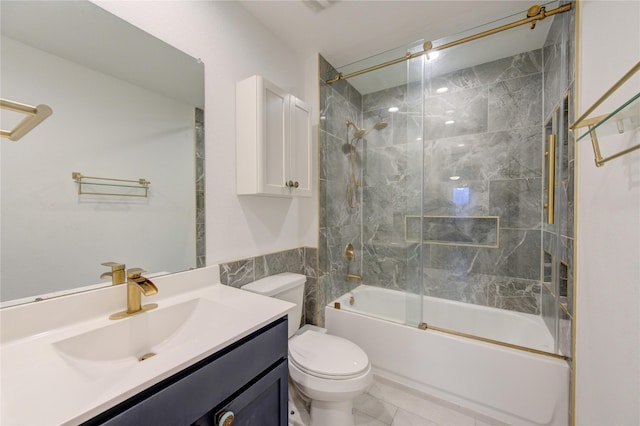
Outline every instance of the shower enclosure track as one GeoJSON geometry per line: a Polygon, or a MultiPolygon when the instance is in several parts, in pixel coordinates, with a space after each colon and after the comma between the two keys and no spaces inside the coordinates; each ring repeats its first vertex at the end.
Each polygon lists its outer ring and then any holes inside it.
{"type": "Polygon", "coordinates": [[[336,76],[326,81],[327,84],[332,84],[338,81],[343,80],[399,63],[438,51],[440,51],[491,35],[527,24],[531,24],[531,30],[535,28],[537,21],[541,21],[547,17],[566,12],[572,9],[574,3],[568,3],[552,10],[546,11],[545,7],[538,5],[534,5],[529,8],[526,18],[460,39],[433,48],[431,41],[426,41],[423,46],[423,50],[419,52],[413,53],[408,52],[402,57],[398,58],[370,67],[347,74],[340,73],[336,76]]]}

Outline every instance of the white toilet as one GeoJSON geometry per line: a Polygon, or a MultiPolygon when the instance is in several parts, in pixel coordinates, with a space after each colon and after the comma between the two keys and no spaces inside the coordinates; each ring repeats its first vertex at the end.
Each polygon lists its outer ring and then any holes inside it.
{"type": "Polygon", "coordinates": [[[267,296],[284,300],[297,304],[288,312],[289,340],[289,375],[296,388],[302,395],[311,400],[310,419],[310,426],[354,426],[353,405],[354,398],[363,393],[373,380],[372,370],[366,353],[358,346],[346,339],[326,334],[326,330],[318,327],[304,327],[298,331],[301,319],[304,291],[305,275],[284,272],[242,286],[242,289],[267,296]]]}

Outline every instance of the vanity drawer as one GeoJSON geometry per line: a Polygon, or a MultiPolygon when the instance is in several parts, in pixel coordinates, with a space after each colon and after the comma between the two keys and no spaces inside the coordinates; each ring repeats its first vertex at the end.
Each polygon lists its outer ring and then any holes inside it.
{"type": "MultiPolygon", "coordinates": [[[[287,320],[285,316],[230,346],[193,365],[84,423],[90,425],[189,425],[237,395],[244,387],[266,375],[281,365],[286,369],[287,347],[287,320]]],[[[284,409],[286,414],[286,387],[284,387],[284,409]]]]}
{"type": "Polygon", "coordinates": [[[217,426],[224,423],[225,418],[235,426],[285,426],[288,422],[288,412],[287,408],[288,396],[288,365],[286,359],[254,383],[243,390],[230,401],[225,403],[220,407],[212,410],[191,426],[217,426]]]}

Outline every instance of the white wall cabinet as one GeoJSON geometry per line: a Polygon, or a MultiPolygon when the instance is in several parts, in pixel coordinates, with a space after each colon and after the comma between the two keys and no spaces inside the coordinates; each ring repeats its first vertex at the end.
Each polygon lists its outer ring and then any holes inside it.
{"type": "Polygon", "coordinates": [[[288,197],[299,196],[308,197],[312,195],[311,180],[311,117],[310,108],[303,102],[260,76],[253,76],[236,84],[236,179],[237,195],[262,195],[288,197]]]}

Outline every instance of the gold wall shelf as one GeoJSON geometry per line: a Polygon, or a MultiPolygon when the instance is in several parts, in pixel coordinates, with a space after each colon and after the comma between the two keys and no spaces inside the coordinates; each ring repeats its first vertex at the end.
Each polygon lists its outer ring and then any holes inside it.
{"type": "Polygon", "coordinates": [[[0,108],[28,115],[12,130],[0,130],[0,136],[5,137],[13,141],[17,141],[29,132],[52,114],[52,110],[49,106],[42,104],[35,107],[28,105],[5,99],[0,99],[0,108]]]}
{"type": "Polygon", "coordinates": [[[606,157],[602,157],[598,136],[599,133],[601,137],[609,137],[626,133],[631,135],[631,138],[640,142],[640,92],[638,92],[611,113],[599,116],[588,118],[587,117],[612,94],[616,91],[636,73],[640,70],[640,61],[634,66],[628,72],[573,124],[569,127],[572,129],[587,127],[588,131],[578,137],[577,141],[585,140],[588,135],[590,137],[594,152],[596,166],[600,167],[609,161],[627,154],[633,151],[640,149],[640,143],[637,144],[606,157]]]}
{"type": "Polygon", "coordinates": [[[137,180],[133,180],[109,178],[84,176],[79,172],[72,172],[72,178],[78,185],[78,195],[101,195],[116,196],[139,197],[148,198],[149,186],[151,182],[141,178],[137,180]],[[97,190],[86,190],[86,187],[91,188],[108,187],[123,188],[121,192],[101,192],[97,190]],[[124,187],[129,189],[131,192],[125,192],[124,187]]]}

